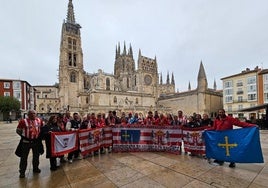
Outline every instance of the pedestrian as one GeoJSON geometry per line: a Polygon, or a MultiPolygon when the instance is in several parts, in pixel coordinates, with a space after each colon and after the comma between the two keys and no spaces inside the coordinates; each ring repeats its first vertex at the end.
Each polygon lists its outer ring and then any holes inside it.
{"type": "MultiPolygon", "coordinates": [[[[66,130],[78,131],[80,129],[81,123],[81,119],[78,113],[76,112],[74,113],[73,114],[73,120],[72,118],[69,123],[68,121],[66,125],[66,130]]],[[[80,153],[80,149],[78,149],[69,153],[68,154],[68,159],[69,163],[72,163],[73,161],[73,156],[75,160],[76,159],[81,159],[83,158],[79,155],[80,153]]]]}
{"type": "Polygon", "coordinates": [[[128,120],[129,124],[135,124],[139,123],[139,117],[138,113],[134,113],[134,116],[130,119],[128,120]]]}
{"type": "MultiPolygon", "coordinates": [[[[61,132],[65,132],[66,130],[66,125],[63,120],[64,116],[63,114],[59,113],[57,116],[57,126],[59,127],[61,132]]],[[[60,163],[64,163],[68,160],[66,160],[64,155],[60,155],[62,156],[59,156],[60,160],[60,163]]]]}
{"type": "Polygon", "coordinates": [[[183,127],[191,128],[195,128],[199,127],[198,123],[196,122],[194,116],[189,116],[187,122],[183,127]]]}
{"type": "MultiPolygon", "coordinates": [[[[226,130],[231,130],[233,129],[233,125],[241,127],[249,127],[256,126],[255,124],[247,123],[248,122],[243,122],[236,118],[230,117],[232,116],[227,116],[224,109],[220,109],[219,111],[218,109],[218,114],[215,120],[214,119],[213,127],[206,129],[209,130],[221,131],[226,130]]],[[[216,159],[215,158],[214,163],[220,164],[218,165],[223,165],[224,163],[224,161],[221,161],[216,159]]],[[[234,162],[230,162],[229,167],[231,168],[235,168],[235,166],[236,166],[234,162]]]]}
{"type": "Polygon", "coordinates": [[[155,121],[152,111],[148,111],[147,117],[144,119],[144,125],[146,126],[150,126],[155,124],[155,121]]]}
{"type": "Polygon", "coordinates": [[[56,162],[57,157],[53,157],[51,151],[51,133],[54,132],[61,132],[61,128],[57,123],[57,116],[53,115],[51,115],[46,125],[41,128],[41,135],[43,140],[44,138],[46,145],[46,158],[49,158],[50,162],[50,170],[53,171],[57,170],[57,160],[56,162]]]}
{"type": "Polygon", "coordinates": [[[213,124],[213,120],[212,122],[211,118],[209,118],[208,114],[204,113],[203,116],[203,118],[201,120],[201,126],[203,127],[207,127],[205,126],[211,127],[213,124]]]}
{"type": "Polygon", "coordinates": [[[91,115],[89,112],[83,120],[81,124],[80,129],[90,129],[91,128],[90,117],[91,119],[91,115]]]}
{"type": "Polygon", "coordinates": [[[36,112],[33,110],[29,110],[27,114],[27,118],[23,119],[20,120],[17,127],[16,132],[17,134],[21,136],[21,151],[22,149],[19,166],[20,178],[25,178],[25,173],[27,166],[28,156],[31,149],[32,151],[32,159],[33,173],[40,173],[41,171],[39,167],[40,145],[41,147],[42,143],[40,135],[41,128],[43,125],[42,120],[36,117],[36,112]]]}
{"type": "Polygon", "coordinates": [[[187,121],[187,117],[183,115],[183,111],[182,110],[178,110],[178,113],[177,124],[182,127],[186,125],[187,121]]]}
{"type": "Polygon", "coordinates": [[[170,125],[174,126],[175,125],[175,121],[174,116],[170,113],[168,113],[167,116],[168,125],[170,125]]]}

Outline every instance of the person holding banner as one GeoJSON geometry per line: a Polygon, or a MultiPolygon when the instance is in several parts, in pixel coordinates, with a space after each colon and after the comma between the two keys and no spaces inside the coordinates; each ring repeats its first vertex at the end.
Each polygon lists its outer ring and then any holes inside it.
{"type": "Polygon", "coordinates": [[[155,124],[155,119],[153,115],[152,111],[149,111],[146,118],[144,120],[144,125],[146,126],[150,126],[155,124]]]}
{"type": "Polygon", "coordinates": [[[49,158],[50,162],[50,170],[53,171],[57,170],[57,160],[56,162],[57,157],[53,157],[51,154],[51,132],[61,132],[62,130],[61,125],[58,125],[57,118],[57,116],[53,115],[51,115],[46,125],[42,127],[41,132],[41,138],[45,140],[46,148],[46,158],[49,158]]]}
{"type": "Polygon", "coordinates": [[[91,114],[89,113],[87,114],[85,120],[84,118],[80,127],[80,129],[90,129],[91,128],[91,124],[90,120],[91,118],[91,114]]]}
{"type": "Polygon", "coordinates": [[[65,115],[64,113],[63,121],[65,128],[68,121],[69,123],[72,119],[70,111],[66,111],[65,115]]]}
{"type": "Polygon", "coordinates": [[[125,112],[122,112],[121,115],[120,119],[121,125],[125,125],[124,126],[128,124],[128,116],[127,118],[125,112]]]}
{"type": "Polygon", "coordinates": [[[211,127],[213,124],[213,120],[212,122],[211,118],[209,118],[208,114],[204,113],[203,116],[203,118],[201,120],[201,126],[203,127],[207,127],[205,126],[211,127]]]}
{"type": "MultiPolygon", "coordinates": [[[[225,110],[223,109],[221,109],[218,111],[218,115],[214,121],[213,125],[214,126],[205,130],[213,130],[218,131],[229,130],[233,129],[233,125],[241,127],[252,127],[257,125],[245,122],[239,121],[239,119],[234,118],[225,114],[225,110]]],[[[223,165],[224,161],[222,161],[215,159],[214,162],[220,165],[223,165]]],[[[231,168],[235,168],[235,166],[236,166],[234,162],[230,162],[229,167],[231,168]]]]}
{"type": "Polygon", "coordinates": [[[178,111],[177,125],[181,126],[181,127],[185,125],[186,125],[187,121],[187,117],[183,115],[183,111],[181,110],[178,111]]]}
{"type": "MultiPolygon", "coordinates": [[[[66,130],[78,131],[80,129],[81,121],[79,114],[76,111],[73,115],[73,120],[72,118],[70,122],[67,122],[66,126],[66,130]]],[[[80,150],[78,148],[78,150],[70,152],[69,154],[68,152],[68,159],[69,163],[72,163],[73,161],[73,156],[76,159],[83,159],[78,155],[80,154],[80,150]]]]}
{"type": "Polygon", "coordinates": [[[108,114],[107,118],[105,120],[105,124],[108,126],[112,126],[116,124],[116,121],[114,116],[113,115],[112,111],[109,111],[108,114]]]}
{"type": "Polygon", "coordinates": [[[172,114],[170,113],[168,113],[167,116],[168,125],[173,125],[174,127],[175,123],[175,120],[172,114]]]}
{"type": "Polygon", "coordinates": [[[164,126],[169,125],[169,121],[167,120],[166,115],[165,117],[163,113],[160,113],[160,115],[158,119],[159,120],[154,123],[157,125],[164,126]]]}
{"type": "Polygon", "coordinates": [[[133,114],[135,115],[130,119],[129,118],[129,122],[128,120],[129,124],[136,124],[140,122],[139,116],[137,112],[133,114]]]}

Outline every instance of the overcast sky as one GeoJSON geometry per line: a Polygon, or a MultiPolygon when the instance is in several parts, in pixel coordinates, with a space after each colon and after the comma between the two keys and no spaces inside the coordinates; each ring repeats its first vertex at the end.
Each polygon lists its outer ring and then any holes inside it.
{"type": "MultiPolygon", "coordinates": [[[[76,22],[82,26],[81,30],[84,68],[86,72],[93,73],[101,69],[108,73],[113,73],[116,43],[121,42],[121,50],[125,40],[128,49],[130,42],[133,49],[134,57],[137,67],[138,52],[140,48],[143,55],[153,59],[156,55],[158,66],[158,70],[163,76],[163,81],[166,81],[167,72],[174,73],[176,90],[183,91],[187,90],[190,81],[192,88],[196,88],[199,67],[202,59],[208,81],[208,85],[211,89],[215,78],[218,89],[222,88],[221,78],[238,73],[247,68],[253,69],[257,66],[268,69],[268,0],[262,0],[153,0],[73,0],[74,9],[76,22]]],[[[0,53],[0,61],[1,65],[0,72],[0,78],[27,80],[32,85],[51,85],[58,81],[59,53],[61,30],[63,19],[66,19],[68,0],[1,0],[0,13],[0,53]]]]}

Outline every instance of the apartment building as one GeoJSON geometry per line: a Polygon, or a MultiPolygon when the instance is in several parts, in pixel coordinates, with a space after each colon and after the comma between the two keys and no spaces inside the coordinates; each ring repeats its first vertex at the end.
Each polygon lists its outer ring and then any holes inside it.
{"type": "MultiPolygon", "coordinates": [[[[35,96],[35,90],[28,82],[23,80],[7,79],[0,79],[0,96],[8,96],[13,97],[19,100],[21,105],[21,115],[25,114],[29,109],[34,109],[35,107],[35,99],[34,94],[35,96]]],[[[10,115],[12,119],[18,118],[16,117],[20,115],[14,112],[10,112],[10,115]]],[[[3,120],[3,114],[0,114],[0,120],[3,120]]]]}
{"type": "Polygon", "coordinates": [[[250,119],[253,118],[260,118],[264,115],[265,111],[263,110],[258,110],[250,112],[242,112],[242,109],[249,108],[267,103],[268,103],[268,69],[260,69],[259,67],[255,67],[252,71],[248,68],[240,73],[226,77],[222,78],[223,84],[223,104],[224,108],[229,115],[233,115],[234,117],[250,119]]]}
{"type": "Polygon", "coordinates": [[[268,69],[265,69],[261,70],[258,74],[258,84],[259,82],[258,92],[259,104],[267,104],[268,102],[268,69]]]}

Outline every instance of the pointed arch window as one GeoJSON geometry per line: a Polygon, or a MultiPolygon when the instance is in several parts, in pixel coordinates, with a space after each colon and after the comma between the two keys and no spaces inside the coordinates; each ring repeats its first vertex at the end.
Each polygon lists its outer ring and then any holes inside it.
{"type": "Polygon", "coordinates": [[[130,88],[130,82],[128,77],[127,80],[127,88],[130,88]]]}
{"type": "Polygon", "coordinates": [[[76,76],[75,72],[72,72],[70,75],[70,82],[71,82],[75,83],[76,81],[76,76]]]}
{"type": "Polygon", "coordinates": [[[72,49],[72,40],[69,36],[68,41],[68,49],[72,49]]]}
{"type": "Polygon", "coordinates": [[[117,104],[117,97],[115,95],[113,100],[115,104],[116,102],[117,104]]]}
{"type": "Polygon", "coordinates": [[[76,66],[76,62],[77,58],[76,54],[73,54],[73,64],[75,68],[76,66]]]}
{"type": "Polygon", "coordinates": [[[87,89],[86,85],[86,81],[84,77],[84,88],[87,89]]]}
{"type": "Polygon", "coordinates": [[[110,79],[108,78],[106,78],[106,90],[110,90],[110,79]]]}
{"type": "Polygon", "coordinates": [[[90,103],[89,102],[89,97],[86,97],[86,104],[90,103]]]}
{"type": "Polygon", "coordinates": [[[76,41],[77,40],[73,39],[73,50],[76,51],[76,41]]]}
{"type": "Polygon", "coordinates": [[[137,76],[135,74],[134,79],[134,84],[136,87],[137,83],[137,76]]]}
{"type": "Polygon", "coordinates": [[[69,66],[72,66],[72,54],[70,52],[68,55],[68,62],[69,66]]]}
{"type": "Polygon", "coordinates": [[[136,100],[136,104],[140,103],[139,102],[137,97],[136,100]]]}

